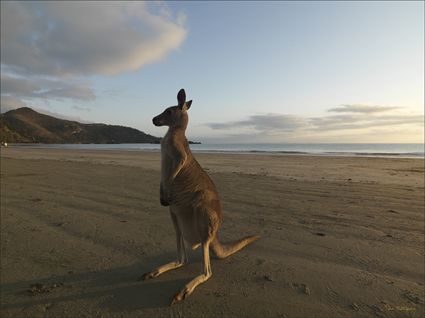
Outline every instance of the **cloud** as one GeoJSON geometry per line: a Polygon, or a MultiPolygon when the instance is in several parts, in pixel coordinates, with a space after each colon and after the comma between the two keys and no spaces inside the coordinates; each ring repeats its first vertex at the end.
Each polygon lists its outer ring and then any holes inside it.
{"type": "Polygon", "coordinates": [[[91,75],[112,75],[127,71],[135,70],[145,65],[162,59],[170,52],[178,48],[186,37],[187,31],[183,24],[184,17],[180,16],[173,18],[171,13],[164,4],[137,2],[89,2],[55,1],[49,2],[19,1],[15,2],[1,2],[1,63],[17,73],[53,76],[57,77],[91,75]]]}
{"type": "Polygon", "coordinates": [[[50,99],[48,98],[59,99],[69,98],[84,101],[90,101],[95,99],[95,93],[88,87],[81,83],[69,81],[64,81],[56,79],[51,79],[29,78],[15,77],[8,74],[1,74],[1,89],[2,95],[9,96],[13,96],[18,99],[39,98],[50,99]]]}
{"type": "Polygon", "coordinates": [[[18,108],[25,107],[26,105],[26,103],[20,99],[12,96],[1,95],[0,106],[1,104],[1,110],[0,108],[1,113],[8,112],[6,111],[12,110],[18,108]]]}
{"type": "Polygon", "coordinates": [[[319,131],[344,130],[363,129],[379,127],[390,127],[404,125],[414,125],[423,126],[424,115],[418,114],[411,114],[404,111],[405,107],[399,106],[386,106],[376,105],[354,104],[345,104],[327,110],[331,113],[342,113],[337,115],[331,115],[320,117],[312,117],[308,119],[312,130],[319,131]]]}
{"type": "Polygon", "coordinates": [[[87,112],[91,110],[90,109],[86,107],[82,107],[77,105],[73,105],[72,108],[73,109],[79,111],[83,111],[87,112]]]}
{"type": "Polygon", "coordinates": [[[341,116],[316,117],[308,118],[311,125],[310,129],[317,131],[346,130],[349,129],[362,129],[386,126],[386,127],[404,125],[423,125],[424,116],[419,114],[403,114],[399,115],[375,116],[360,115],[362,116],[345,115],[341,116]]]}
{"type": "Polygon", "coordinates": [[[213,129],[233,129],[243,127],[247,127],[252,128],[258,131],[292,131],[302,127],[306,124],[304,119],[300,117],[292,115],[278,114],[274,114],[270,114],[260,115],[254,115],[250,116],[247,120],[236,121],[224,123],[209,123],[206,125],[213,129]]]}
{"type": "Polygon", "coordinates": [[[337,107],[332,108],[328,109],[328,112],[347,113],[364,113],[362,114],[380,113],[385,112],[393,110],[399,109],[402,107],[396,106],[385,106],[375,105],[355,104],[344,104],[337,107]]]}
{"type": "MultiPolygon", "coordinates": [[[[98,2],[46,1],[42,2],[30,1],[1,1],[1,112],[12,109],[42,102],[47,106],[51,100],[61,101],[69,100],[81,103],[95,100],[96,96],[88,81],[83,79],[94,75],[107,76],[138,69],[163,58],[172,51],[177,49],[186,37],[185,16],[180,14],[174,17],[172,13],[164,3],[126,2],[98,2]]],[[[71,107],[78,111],[90,109],[82,105],[71,107]]]]}
{"type": "Polygon", "coordinates": [[[424,123],[424,115],[406,112],[407,107],[397,106],[385,106],[375,105],[371,106],[358,104],[359,105],[343,105],[326,110],[328,115],[317,117],[299,116],[283,114],[275,114],[253,115],[244,120],[220,123],[208,123],[205,125],[214,130],[226,130],[231,134],[236,131],[241,138],[245,135],[251,140],[270,140],[270,138],[277,138],[294,141],[305,136],[305,140],[317,140],[328,137],[335,141],[342,141],[337,139],[338,135],[351,138],[362,135],[365,136],[373,132],[382,136],[388,136],[397,130],[404,130],[408,134],[419,134],[423,135],[424,123]],[[244,127],[252,129],[241,134],[240,129],[244,127]]]}

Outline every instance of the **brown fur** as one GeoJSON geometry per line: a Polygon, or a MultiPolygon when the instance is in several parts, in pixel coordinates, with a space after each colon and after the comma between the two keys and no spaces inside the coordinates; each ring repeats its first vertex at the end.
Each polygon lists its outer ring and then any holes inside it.
{"type": "Polygon", "coordinates": [[[159,267],[151,272],[145,274],[140,278],[144,280],[155,277],[169,270],[179,268],[187,262],[184,240],[194,249],[202,245],[204,260],[204,272],[188,283],[172,300],[172,304],[180,301],[192,293],[197,286],[210,278],[212,274],[209,253],[210,246],[217,258],[224,258],[238,251],[260,237],[258,236],[249,236],[230,244],[224,245],[220,243],[217,237],[217,232],[222,221],[222,212],[219,197],[215,185],[193,156],[185,136],[188,120],[187,110],[191,107],[192,101],[186,102],[185,92],[182,88],[177,95],[178,105],[168,108],[162,113],[153,119],[153,123],[157,126],[167,125],[169,128],[161,143],[161,172],[160,201],[162,205],[170,207],[171,216],[176,232],[178,260],[159,267]]]}

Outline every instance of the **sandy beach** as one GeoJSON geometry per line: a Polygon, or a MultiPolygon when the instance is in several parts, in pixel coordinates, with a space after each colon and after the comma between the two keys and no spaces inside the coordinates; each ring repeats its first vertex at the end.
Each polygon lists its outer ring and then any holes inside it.
{"type": "Polygon", "coordinates": [[[101,151],[11,148],[1,148],[1,317],[325,317],[424,317],[424,159],[419,159],[243,154],[194,154],[218,187],[224,212],[224,222],[220,232],[221,241],[226,242],[251,234],[260,234],[263,238],[238,253],[224,260],[212,259],[212,279],[200,286],[185,302],[169,307],[171,297],[202,270],[201,250],[189,251],[189,265],[146,282],[136,281],[141,274],[176,258],[175,235],[168,209],[159,204],[160,156],[158,152],[140,151],[101,151]]]}

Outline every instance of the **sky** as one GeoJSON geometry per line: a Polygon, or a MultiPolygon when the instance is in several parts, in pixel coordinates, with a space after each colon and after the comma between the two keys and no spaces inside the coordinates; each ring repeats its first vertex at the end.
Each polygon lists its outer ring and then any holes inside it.
{"type": "Polygon", "coordinates": [[[57,117],[85,122],[99,122],[133,127],[156,136],[162,136],[167,130],[152,125],[152,118],[168,107],[177,104],[176,96],[179,89],[184,87],[188,99],[194,100],[189,115],[188,138],[206,143],[411,143],[424,142],[424,2],[393,1],[265,2],[198,2],[194,1],[146,2],[80,1],[70,2],[1,1],[1,112],[25,106],[57,117]]]}

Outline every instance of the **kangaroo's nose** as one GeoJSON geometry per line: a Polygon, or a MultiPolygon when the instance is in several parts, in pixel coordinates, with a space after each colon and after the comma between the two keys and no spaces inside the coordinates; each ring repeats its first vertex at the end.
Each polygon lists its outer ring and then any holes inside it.
{"type": "Polygon", "coordinates": [[[159,124],[157,116],[153,118],[152,121],[155,126],[158,126],[159,124]]]}

